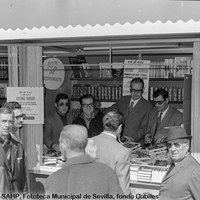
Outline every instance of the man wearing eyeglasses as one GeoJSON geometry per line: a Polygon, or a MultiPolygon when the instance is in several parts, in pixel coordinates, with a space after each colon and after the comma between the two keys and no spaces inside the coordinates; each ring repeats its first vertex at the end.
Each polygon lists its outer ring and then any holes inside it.
{"type": "Polygon", "coordinates": [[[82,96],[81,96],[79,100],[81,107],[81,112],[79,116],[73,121],[73,124],[81,125],[87,128],[88,132],[88,136],[89,138],[100,134],[103,130],[103,123],[102,121],[103,117],[103,113],[99,110],[95,108],[95,98],[90,94],[86,94],[82,96]]]}
{"type": "Polygon", "coordinates": [[[123,114],[125,121],[124,125],[123,136],[127,136],[133,140],[135,142],[137,142],[144,146],[145,136],[145,132],[147,127],[147,123],[150,112],[153,108],[153,106],[150,102],[143,98],[144,86],[144,82],[141,78],[137,77],[131,80],[130,85],[130,95],[124,96],[119,99],[116,103],[106,110],[109,111],[115,109],[123,114]]]}
{"type": "Polygon", "coordinates": [[[181,112],[174,108],[169,105],[168,92],[164,89],[160,89],[156,90],[153,95],[153,103],[155,107],[156,108],[152,110],[148,123],[148,128],[146,132],[145,141],[146,142],[147,146],[154,147],[161,144],[167,136],[167,127],[176,126],[181,126],[183,123],[183,115],[181,112]]]}
{"type": "Polygon", "coordinates": [[[55,104],[55,111],[47,116],[45,117],[44,130],[43,141],[49,150],[48,152],[51,153],[60,151],[59,146],[59,138],[63,127],[71,123],[71,116],[68,114],[70,109],[70,98],[66,95],[68,94],[60,93],[56,95],[54,106],[55,104]]]}
{"type": "Polygon", "coordinates": [[[161,184],[160,191],[160,196],[159,200],[199,200],[200,198],[200,165],[190,154],[190,148],[191,136],[187,135],[185,129],[179,126],[173,126],[168,129],[168,135],[166,139],[168,151],[169,151],[169,155],[172,161],[171,167],[170,167],[161,184]]]}
{"type": "Polygon", "coordinates": [[[13,190],[15,192],[22,193],[26,191],[27,189],[26,173],[25,160],[25,153],[22,141],[20,137],[19,129],[21,129],[23,125],[23,121],[25,118],[25,114],[23,114],[21,105],[17,102],[13,101],[9,101],[11,102],[7,102],[2,106],[5,108],[9,108],[14,114],[14,119],[11,131],[10,130],[9,137],[6,144],[4,141],[4,148],[5,152],[8,156],[8,163],[9,163],[12,176],[12,180],[13,190]]]}

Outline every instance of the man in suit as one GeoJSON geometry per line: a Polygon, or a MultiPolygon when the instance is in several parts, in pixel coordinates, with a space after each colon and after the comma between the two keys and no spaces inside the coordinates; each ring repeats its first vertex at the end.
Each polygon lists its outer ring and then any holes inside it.
{"type": "Polygon", "coordinates": [[[26,191],[27,189],[26,173],[25,160],[25,153],[22,141],[19,134],[19,128],[20,130],[23,126],[23,121],[25,118],[25,114],[23,114],[21,105],[18,102],[12,101],[3,104],[3,107],[6,107],[12,110],[14,114],[14,122],[12,127],[12,131],[10,132],[10,136],[11,154],[9,162],[12,175],[12,181],[14,193],[15,192],[21,193],[26,191]]]}
{"type": "Polygon", "coordinates": [[[45,118],[44,129],[44,133],[43,137],[44,143],[48,148],[51,151],[59,151],[59,139],[62,128],[66,125],[71,123],[71,119],[68,113],[70,109],[70,101],[67,95],[62,93],[61,93],[57,95],[55,99],[55,111],[45,118]]]}
{"type": "Polygon", "coordinates": [[[199,200],[200,198],[200,188],[199,190],[200,182],[200,164],[189,154],[190,148],[190,144],[191,136],[187,135],[185,129],[179,126],[173,126],[168,129],[167,144],[168,151],[170,156],[172,160],[172,164],[164,178],[161,184],[160,191],[160,196],[159,200],[199,200]]]}
{"type": "Polygon", "coordinates": [[[149,116],[150,111],[153,109],[153,105],[145,99],[142,96],[142,95],[144,91],[144,81],[140,78],[136,78],[132,79],[130,83],[130,91],[131,95],[124,96],[120,99],[113,105],[109,108],[107,110],[115,109],[122,113],[125,119],[123,134],[124,136],[128,136],[129,137],[135,142],[141,143],[142,146],[144,146],[145,136],[145,132],[147,127],[147,123],[149,116]]]}
{"type": "Polygon", "coordinates": [[[160,144],[158,143],[162,143],[167,136],[167,128],[173,126],[179,126],[183,124],[183,115],[181,112],[174,108],[169,105],[168,92],[164,89],[159,89],[154,92],[153,97],[153,102],[156,108],[152,110],[149,118],[147,132],[146,130],[145,143],[149,146],[154,146],[160,144]]]}
{"type": "Polygon", "coordinates": [[[104,195],[104,199],[111,199],[109,195],[113,195],[112,199],[115,198],[117,194],[123,194],[123,193],[119,185],[118,180],[113,170],[108,166],[102,163],[95,162],[95,160],[85,153],[85,148],[87,144],[87,140],[88,138],[87,134],[87,130],[84,126],[78,125],[68,125],[63,128],[60,137],[60,148],[63,158],[68,161],[63,165],[61,169],[55,172],[48,177],[46,182],[45,189],[46,194],[62,194],[71,195],[69,194],[77,195],[81,195],[78,199],[84,199],[83,195],[90,195],[90,198],[85,196],[85,199],[96,199],[98,195],[104,195]]]}
{"type": "Polygon", "coordinates": [[[5,193],[11,193],[13,190],[11,182],[12,178],[11,171],[10,167],[8,163],[8,160],[10,156],[10,152],[7,151],[7,144],[10,143],[9,139],[11,130],[12,128],[14,117],[12,110],[11,110],[8,108],[0,108],[0,194],[5,193]]]}
{"type": "Polygon", "coordinates": [[[122,189],[125,194],[130,194],[130,157],[131,151],[118,142],[117,139],[121,131],[123,121],[123,117],[119,112],[115,111],[109,111],[103,118],[103,122],[104,130],[101,134],[90,139],[94,140],[94,144],[97,146],[98,154],[97,161],[104,163],[111,167],[115,172],[116,173],[119,180],[120,185],[122,189]]]}

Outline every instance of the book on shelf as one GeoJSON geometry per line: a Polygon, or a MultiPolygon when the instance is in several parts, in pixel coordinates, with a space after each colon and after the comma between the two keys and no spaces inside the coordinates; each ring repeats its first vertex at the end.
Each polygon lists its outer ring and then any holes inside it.
{"type": "Polygon", "coordinates": [[[8,79],[8,64],[5,63],[7,62],[0,62],[0,79],[8,79]]]}
{"type": "Polygon", "coordinates": [[[122,78],[123,76],[123,71],[124,67],[123,69],[123,63],[112,63],[112,69],[111,67],[112,73],[112,77],[115,78],[122,78]]]}
{"type": "Polygon", "coordinates": [[[71,67],[73,71],[74,78],[83,78],[87,77],[84,69],[87,68],[82,64],[86,64],[86,61],[84,56],[76,56],[74,57],[69,57],[69,62],[70,60],[71,67]]]}
{"type": "Polygon", "coordinates": [[[0,83],[0,98],[6,98],[7,96],[7,83],[0,83]]]}
{"type": "Polygon", "coordinates": [[[174,71],[173,76],[176,77],[184,77],[185,74],[190,74],[191,72],[191,57],[175,57],[174,60],[174,71]]]}
{"type": "Polygon", "coordinates": [[[110,63],[99,63],[99,77],[102,78],[112,78],[112,71],[111,68],[112,70],[111,65],[110,63]]]}

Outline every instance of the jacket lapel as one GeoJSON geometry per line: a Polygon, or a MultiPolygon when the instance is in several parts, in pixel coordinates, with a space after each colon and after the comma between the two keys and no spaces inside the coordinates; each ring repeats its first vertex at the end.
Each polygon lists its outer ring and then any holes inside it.
{"type": "Polygon", "coordinates": [[[187,166],[188,162],[189,158],[190,160],[190,155],[189,155],[185,157],[184,160],[176,164],[176,165],[169,174],[165,174],[167,175],[163,178],[163,181],[167,181],[169,178],[174,176],[181,171],[183,171],[183,169],[189,167],[187,166]]]}

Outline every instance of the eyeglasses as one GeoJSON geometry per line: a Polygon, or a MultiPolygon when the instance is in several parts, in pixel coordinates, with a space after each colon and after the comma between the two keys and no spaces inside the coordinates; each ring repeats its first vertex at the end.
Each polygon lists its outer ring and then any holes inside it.
{"type": "Polygon", "coordinates": [[[153,101],[153,103],[154,105],[159,104],[157,105],[162,105],[165,100],[161,100],[163,101],[153,101]]]}
{"type": "Polygon", "coordinates": [[[24,114],[16,116],[15,115],[15,119],[19,120],[24,119],[22,120],[26,119],[26,115],[24,114]]]}
{"type": "Polygon", "coordinates": [[[167,143],[167,148],[172,148],[173,144],[175,147],[176,148],[180,148],[182,144],[186,144],[186,142],[184,143],[174,142],[176,143],[167,143]]]}
{"type": "Polygon", "coordinates": [[[142,93],[143,89],[137,89],[139,90],[134,89],[130,89],[131,92],[134,93],[142,93]]]}
{"type": "Polygon", "coordinates": [[[93,108],[94,106],[94,104],[92,103],[90,104],[82,104],[82,107],[85,108],[93,108]]]}
{"type": "Polygon", "coordinates": [[[70,104],[71,103],[66,103],[62,102],[57,105],[59,106],[69,106],[70,104]]]}

